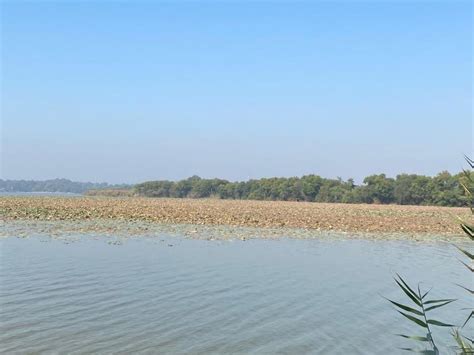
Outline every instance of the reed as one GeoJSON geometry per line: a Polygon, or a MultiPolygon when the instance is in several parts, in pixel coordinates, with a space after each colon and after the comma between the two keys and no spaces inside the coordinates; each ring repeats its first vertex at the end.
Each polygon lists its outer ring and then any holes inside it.
{"type": "MultiPolygon", "coordinates": [[[[404,317],[423,329],[423,335],[412,335],[398,334],[399,336],[425,344],[425,349],[409,348],[401,348],[404,350],[426,354],[431,354],[435,355],[439,354],[439,350],[437,346],[431,330],[431,326],[446,327],[452,327],[452,335],[456,343],[457,352],[461,354],[474,354],[474,339],[470,338],[463,334],[463,329],[474,316],[474,309],[469,309],[470,312],[462,325],[458,326],[429,318],[429,313],[434,310],[446,306],[455,301],[455,299],[427,299],[430,290],[422,294],[419,286],[414,290],[409,286],[401,276],[397,274],[395,279],[396,283],[413,305],[409,306],[405,304],[399,303],[388,299],[404,317]]],[[[474,161],[465,155],[465,159],[470,168],[463,170],[463,175],[460,180],[460,184],[463,188],[468,201],[471,214],[471,218],[474,214],[474,202],[473,191],[474,181],[472,177],[472,173],[474,169],[474,161]]],[[[464,248],[456,247],[467,261],[459,260],[472,274],[474,271],[474,254],[464,248]]],[[[474,241],[474,225],[468,223],[465,219],[458,217],[461,228],[468,237],[470,241],[474,241]]],[[[474,290],[462,285],[458,285],[469,293],[471,297],[474,295],[474,290]]]]}

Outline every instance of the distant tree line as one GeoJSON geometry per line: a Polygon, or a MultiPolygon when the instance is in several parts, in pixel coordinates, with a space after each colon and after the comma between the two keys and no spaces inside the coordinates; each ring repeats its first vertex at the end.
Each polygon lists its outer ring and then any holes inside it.
{"type": "Polygon", "coordinates": [[[445,171],[433,177],[411,174],[401,174],[394,178],[388,177],[384,174],[367,176],[361,185],[356,185],[353,179],[344,180],[323,178],[317,175],[307,175],[300,178],[296,177],[286,178],[266,178],[241,182],[231,182],[220,179],[203,179],[197,176],[179,181],[149,181],[134,186],[134,195],[150,197],[197,198],[208,198],[258,200],[306,201],[319,202],[418,205],[463,206],[467,203],[462,182],[464,177],[462,173],[453,175],[445,171]]]}
{"type": "Polygon", "coordinates": [[[203,179],[197,176],[178,181],[150,181],[134,185],[114,185],[106,183],[76,182],[66,179],[56,179],[43,181],[21,180],[0,180],[0,192],[56,192],[81,194],[86,192],[90,195],[119,196],[125,197],[132,195],[149,197],[196,198],[209,198],[255,200],[269,200],[352,203],[453,206],[463,206],[467,204],[463,185],[472,188],[463,173],[452,175],[448,172],[442,172],[433,177],[411,174],[401,174],[392,179],[384,174],[373,175],[366,177],[361,185],[356,185],[353,179],[344,180],[323,178],[317,175],[307,175],[302,177],[280,178],[266,178],[241,182],[231,182],[221,179],[203,179]]]}
{"type": "Polygon", "coordinates": [[[126,185],[110,185],[107,183],[75,182],[67,179],[54,179],[42,181],[26,180],[0,180],[0,192],[51,192],[74,193],[80,194],[92,189],[103,189],[115,187],[123,187],[126,185]]]}

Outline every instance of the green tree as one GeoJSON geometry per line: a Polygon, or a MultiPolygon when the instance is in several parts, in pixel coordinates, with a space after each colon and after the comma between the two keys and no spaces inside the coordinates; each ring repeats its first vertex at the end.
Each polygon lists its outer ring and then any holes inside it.
{"type": "Polygon", "coordinates": [[[366,184],[368,201],[370,203],[379,203],[386,204],[393,203],[394,199],[395,181],[391,178],[387,178],[385,174],[381,174],[377,175],[373,175],[369,176],[364,179],[364,183],[366,184]]]}
{"type": "Polygon", "coordinates": [[[443,206],[461,206],[465,203],[465,199],[463,195],[463,191],[460,185],[457,177],[453,176],[448,172],[444,171],[435,176],[432,180],[432,200],[433,204],[443,206]]]}
{"type": "Polygon", "coordinates": [[[430,203],[432,194],[431,185],[431,178],[425,176],[402,174],[397,176],[395,181],[394,196],[395,202],[402,205],[425,205],[430,203]]]}

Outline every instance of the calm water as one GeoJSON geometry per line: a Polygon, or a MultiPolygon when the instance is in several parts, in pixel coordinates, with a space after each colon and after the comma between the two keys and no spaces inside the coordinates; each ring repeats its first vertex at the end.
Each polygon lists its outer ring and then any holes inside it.
{"type": "MultiPolygon", "coordinates": [[[[412,344],[396,337],[395,333],[415,333],[417,329],[395,312],[380,295],[406,301],[390,277],[396,271],[413,281],[424,281],[423,287],[435,286],[431,293],[438,298],[455,297],[464,299],[437,313],[438,319],[461,322],[466,313],[461,308],[470,306],[464,293],[453,282],[469,284],[469,273],[456,261],[457,253],[451,245],[445,243],[433,244],[402,241],[327,240],[323,241],[286,240],[264,241],[195,241],[169,237],[165,238],[128,240],[122,245],[111,245],[104,239],[89,238],[70,244],[45,238],[16,239],[8,238],[1,241],[0,288],[0,353],[183,353],[202,354],[269,353],[292,354],[314,353],[327,354],[404,354],[398,347],[412,344]]],[[[450,340],[448,328],[437,332],[443,344],[450,340]]]]}
{"type": "Polygon", "coordinates": [[[33,196],[31,197],[42,196],[63,197],[80,197],[85,195],[75,193],[59,192],[10,192],[0,191],[0,196],[21,196],[26,197],[33,196]]]}

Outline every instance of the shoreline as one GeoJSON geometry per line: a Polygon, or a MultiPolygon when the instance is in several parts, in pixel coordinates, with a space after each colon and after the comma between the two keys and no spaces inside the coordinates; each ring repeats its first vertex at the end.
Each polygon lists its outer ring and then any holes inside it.
{"type": "MultiPolygon", "coordinates": [[[[0,198],[0,220],[3,225],[21,224],[20,221],[29,222],[43,222],[67,225],[67,229],[73,231],[75,225],[80,229],[100,230],[101,224],[112,230],[121,230],[127,224],[135,224],[139,230],[161,229],[165,226],[194,226],[203,229],[225,230],[240,229],[260,229],[259,233],[271,235],[305,235],[309,236],[333,234],[342,235],[367,235],[390,239],[390,236],[404,235],[409,236],[432,236],[455,237],[463,235],[455,216],[466,217],[470,216],[468,208],[436,207],[430,206],[368,205],[270,201],[191,199],[129,198],[87,197],[9,196],[0,198]],[[112,226],[117,223],[117,228],[112,226]]],[[[190,231],[197,229],[189,227],[190,231]]]]}

